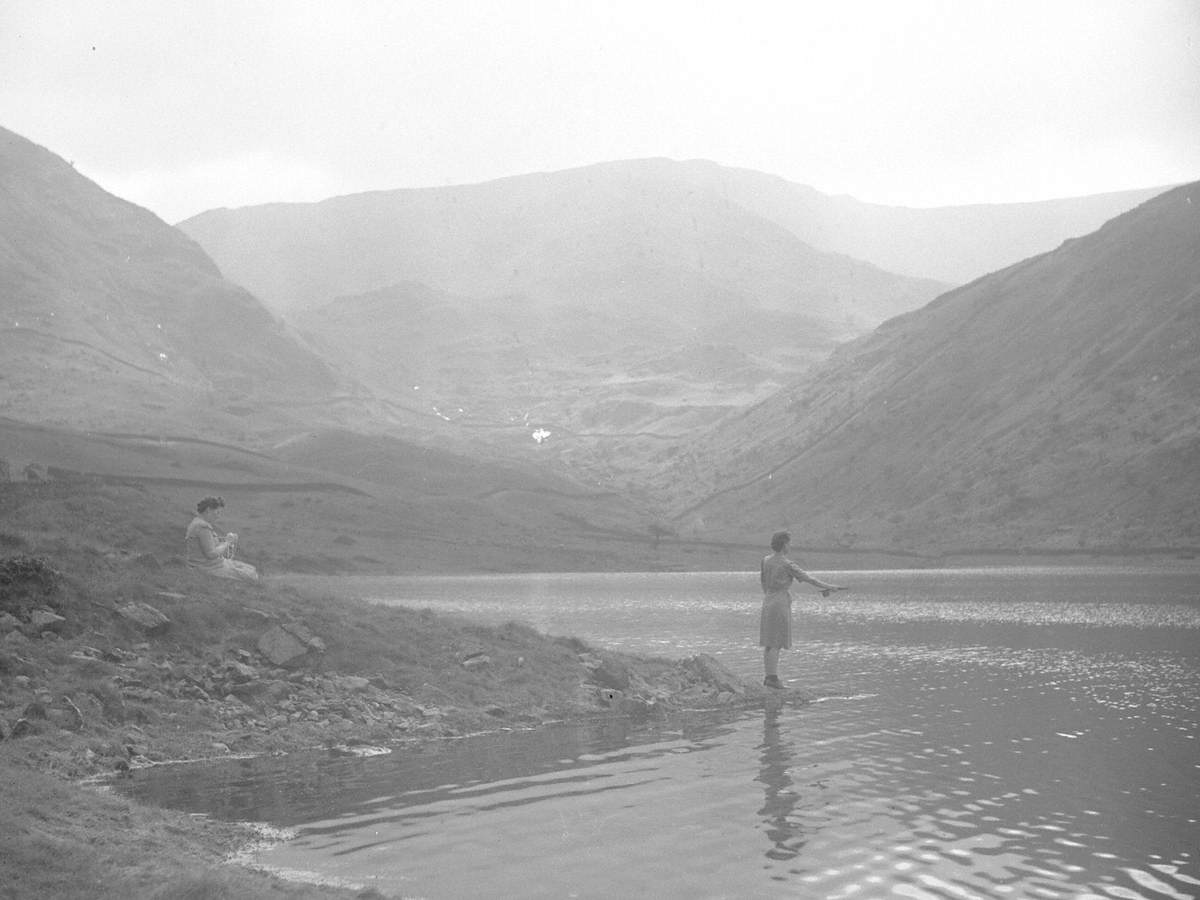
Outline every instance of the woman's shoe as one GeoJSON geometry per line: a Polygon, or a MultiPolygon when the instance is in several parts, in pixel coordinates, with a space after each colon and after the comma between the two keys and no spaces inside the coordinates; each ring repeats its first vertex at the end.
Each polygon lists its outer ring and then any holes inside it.
{"type": "Polygon", "coordinates": [[[776,689],[781,689],[784,688],[777,675],[769,675],[764,678],[763,686],[776,689]]]}

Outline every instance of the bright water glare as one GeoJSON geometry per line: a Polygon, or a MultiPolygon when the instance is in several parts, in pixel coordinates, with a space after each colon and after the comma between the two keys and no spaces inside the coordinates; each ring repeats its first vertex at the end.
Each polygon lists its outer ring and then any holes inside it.
{"type": "MultiPolygon", "coordinates": [[[[784,653],[780,675],[822,697],[809,707],[777,702],[758,708],[690,715],[660,728],[615,721],[451,741],[365,760],[312,755],[152,770],[128,789],[165,804],[293,828],[294,839],[258,855],[260,864],[406,897],[552,897],[1057,898],[1117,900],[1200,897],[1200,569],[1183,563],[1173,568],[978,569],[820,573],[853,589],[826,599],[795,589],[795,645],[784,653]]],[[[495,621],[521,620],[553,634],[574,635],[614,649],[676,657],[709,652],[746,678],[761,678],[756,573],[662,573],[348,579],[337,592],[495,621]]]]}

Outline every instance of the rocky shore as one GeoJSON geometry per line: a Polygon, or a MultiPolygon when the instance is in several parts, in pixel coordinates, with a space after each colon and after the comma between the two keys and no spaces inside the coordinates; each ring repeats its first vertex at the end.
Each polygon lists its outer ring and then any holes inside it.
{"type": "MultiPolygon", "coordinates": [[[[223,582],[145,557],[108,558],[69,553],[58,557],[19,555],[0,558],[0,768],[7,783],[41,784],[55,797],[66,779],[75,793],[69,805],[119,802],[77,786],[88,776],[136,777],[137,768],[170,761],[324,748],[341,753],[360,745],[387,746],[592,717],[619,716],[668,719],[687,710],[763,702],[766,689],[744,682],[708,655],[676,660],[640,658],[611,652],[569,637],[549,637],[517,622],[492,628],[422,610],[389,608],[352,600],[305,596],[289,587],[223,582]],[[36,781],[47,774],[59,779],[55,786],[36,781]]],[[[188,823],[200,846],[211,852],[201,867],[208,874],[233,842],[226,825],[188,823]]],[[[10,861],[21,857],[19,826],[15,846],[1,847],[10,861]]],[[[65,839],[85,846],[95,835],[83,831],[65,839]]],[[[30,873],[13,870],[1,873],[20,880],[30,873]]]]}

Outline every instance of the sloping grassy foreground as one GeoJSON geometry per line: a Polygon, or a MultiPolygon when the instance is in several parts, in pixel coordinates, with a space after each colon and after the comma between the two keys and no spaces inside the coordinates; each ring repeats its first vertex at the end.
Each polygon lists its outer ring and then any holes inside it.
{"type": "Polygon", "coordinates": [[[135,776],[139,766],[162,761],[359,744],[393,744],[591,716],[660,716],[687,707],[744,702],[763,690],[746,686],[708,657],[677,661],[635,658],[594,648],[573,638],[550,638],[515,622],[494,629],[420,610],[388,608],[352,600],[305,596],[285,587],[224,582],[146,557],[111,556],[80,548],[41,556],[18,535],[6,534],[0,558],[0,775],[4,812],[0,820],[0,897],[250,897],[339,895],[338,890],[282,884],[241,868],[218,865],[231,848],[255,837],[246,829],[147,808],[72,782],[84,776],[107,773],[135,776]]]}

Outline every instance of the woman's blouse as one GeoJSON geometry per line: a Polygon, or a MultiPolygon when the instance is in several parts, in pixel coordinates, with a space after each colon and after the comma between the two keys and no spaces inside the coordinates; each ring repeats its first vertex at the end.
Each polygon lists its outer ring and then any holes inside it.
{"type": "Polygon", "coordinates": [[[764,558],[762,562],[760,579],[764,593],[770,593],[787,590],[793,580],[808,580],[808,575],[798,565],[780,554],[773,554],[764,558]]]}
{"type": "Polygon", "coordinates": [[[196,516],[187,528],[185,554],[187,565],[194,567],[209,568],[220,567],[224,558],[217,548],[220,542],[212,525],[200,516],[196,516]]]}

